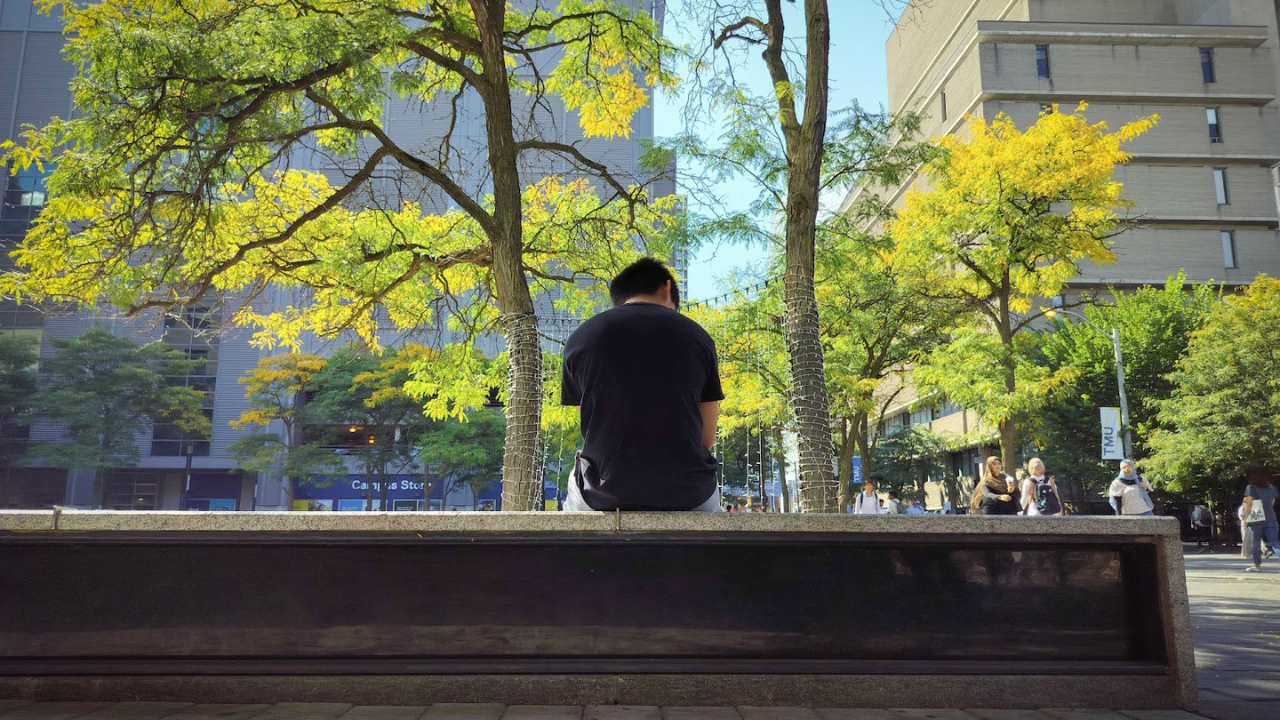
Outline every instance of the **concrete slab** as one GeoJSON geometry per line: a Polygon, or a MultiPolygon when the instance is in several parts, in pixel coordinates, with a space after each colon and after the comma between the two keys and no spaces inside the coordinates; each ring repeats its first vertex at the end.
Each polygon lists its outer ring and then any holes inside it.
{"type": "Polygon", "coordinates": [[[1121,711],[1121,714],[1136,720],[1203,720],[1202,716],[1179,710],[1144,710],[1142,711],[1121,711]]]}
{"type": "Polygon", "coordinates": [[[510,705],[502,716],[501,720],[581,720],[583,708],[579,706],[533,705],[510,705]]]}
{"type": "Polygon", "coordinates": [[[1260,702],[1235,701],[1231,702],[1209,702],[1203,703],[1199,711],[1200,715],[1213,720],[1274,720],[1280,716],[1280,702],[1260,702]]]}
{"type": "Polygon", "coordinates": [[[273,705],[261,714],[253,716],[253,720],[335,720],[354,706],[349,703],[319,703],[294,702],[290,703],[281,703],[273,705]]]}
{"type": "Polygon", "coordinates": [[[88,702],[39,702],[22,705],[6,711],[3,720],[69,720],[76,718],[105,707],[108,703],[88,702]]]}
{"type": "Polygon", "coordinates": [[[507,708],[504,704],[459,703],[437,703],[430,706],[422,716],[422,720],[499,720],[507,708]]]}
{"type": "Polygon", "coordinates": [[[980,707],[978,708],[970,708],[964,711],[980,720],[1053,720],[1051,717],[1038,710],[994,710],[988,707],[980,707]]]}
{"type": "Polygon", "coordinates": [[[896,720],[897,716],[887,709],[855,709],[833,708],[818,708],[814,710],[822,720],[896,720]]]}
{"type": "Polygon", "coordinates": [[[30,704],[31,701],[13,699],[15,700],[0,700],[0,714],[10,709],[15,709],[21,706],[30,704]]]}
{"type": "Polygon", "coordinates": [[[193,703],[181,702],[123,702],[113,704],[79,717],[78,720],[160,720],[193,706],[193,703]]]}
{"type": "Polygon", "coordinates": [[[773,707],[739,706],[738,710],[744,720],[821,720],[812,709],[797,707],[773,707]]]}
{"type": "Polygon", "coordinates": [[[582,720],[661,720],[660,709],[656,706],[601,705],[593,705],[584,707],[582,720]]]}
{"type": "Polygon", "coordinates": [[[891,709],[890,711],[895,717],[910,720],[976,720],[973,716],[961,710],[953,709],[891,709]]]}
{"type": "Polygon", "coordinates": [[[427,706],[397,706],[375,705],[357,705],[340,716],[339,720],[417,720],[426,712],[427,706]]]}
{"type": "Polygon", "coordinates": [[[211,703],[209,704],[195,704],[163,718],[163,720],[248,720],[263,713],[272,706],[265,704],[239,704],[211,703]]]}
{"type": "Polygon", "coordinates": [[[742,720],[741,715],[735,707],[712,706],[671,706],[659,708],[662,720],[742,720]]]}

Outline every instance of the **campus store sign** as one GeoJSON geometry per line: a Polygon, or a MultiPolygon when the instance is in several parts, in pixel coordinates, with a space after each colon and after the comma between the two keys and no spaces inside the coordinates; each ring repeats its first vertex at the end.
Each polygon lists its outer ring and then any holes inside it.
{"type": "MultiPolygon", "coordinates": [[[[383,509],[381,503],[381,482],[376,480],[371,483],[365,475],[347,475],[311,482],[299,483],[295,490],[293,509],[300,511],[362,511],[366,509],[366,500],[372,483],[373,507],[375,511],[383,509]]],[[[387,510],[400,511],[438,510],[443,509],[443,483],[436,482],[429,500],[425,497],[425,486],[421,475],[388,475],[382,481],[387,483],[387,510]]],[[[500,488],[481,493],[477,504],[481,509],[499,509],[500,488]]]]}

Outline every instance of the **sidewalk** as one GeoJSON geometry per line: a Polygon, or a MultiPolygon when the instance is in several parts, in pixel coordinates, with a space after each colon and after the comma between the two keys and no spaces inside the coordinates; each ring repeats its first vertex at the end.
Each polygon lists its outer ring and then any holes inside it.
{"type": "MultiPolygon", "coordinates": [[[[1200,713],[1178,711],[1113,711],[1076,709],[1015,710],[949,709],[850,709],[727,707],[523,706],[439,704],[428,706],[353,706],[345,704],[285,703],[274,705],[195,705],[183,703],[34,703],[0,700],[0,720],[929,720],[1280,720],[1280,561],[1270,560],[1263,565],[1267,572],[1256,574],[1243,572],[1249,563],[1234,553],[1225,550],[1211,554],[1188,554],[1186,560],[1201,698],[1200,713]]],[[[1194,544],[1185,550],[1194,553],[1194,544]]]]}

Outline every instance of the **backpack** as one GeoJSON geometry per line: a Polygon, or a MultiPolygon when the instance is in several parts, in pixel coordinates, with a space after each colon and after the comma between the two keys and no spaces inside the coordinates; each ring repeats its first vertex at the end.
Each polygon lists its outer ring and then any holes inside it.
{"type": "Polygon", "coordinates": [[[1210,527],[1212,524],[1212,515],[1209,509],[1206,507],[1200,506],[1197,510],[1196,516],[1197,524],[1202,527],[1210,527]]]}

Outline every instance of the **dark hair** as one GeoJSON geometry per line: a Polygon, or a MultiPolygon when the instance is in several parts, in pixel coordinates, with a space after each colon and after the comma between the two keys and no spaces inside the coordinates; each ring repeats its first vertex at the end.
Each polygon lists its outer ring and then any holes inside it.
{"type": "Polygon", "coordinates": [[[646,257],[635,262],[620,272],[610,284],[610,294],[612,302],[615,307],[622,305],[628,300],[639,295],[649,295],[655,293],[667,282],[671,282],[671,299],[674,306],[679,309],[679,295],[678,286],[670,269],[657,259],[646,257]]]}
{"type": "Polygon", "coordinates": [[[1259,463],[1253,463],[1245,467],[1245,476],[1250,484],[1259,487],[1265,487],[1274,484],[1274,478],[1272,469],[1265,464],[1259,463]]]}
{"type": "Polygon", "coordinates": [[[895,500],[899,498],[898,492],[891,489],[888,493],[889,498],[894,499],[896,499],[895,500]]]}

